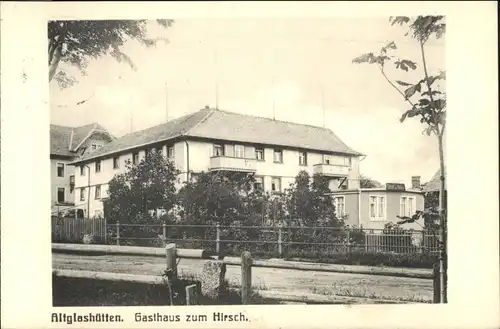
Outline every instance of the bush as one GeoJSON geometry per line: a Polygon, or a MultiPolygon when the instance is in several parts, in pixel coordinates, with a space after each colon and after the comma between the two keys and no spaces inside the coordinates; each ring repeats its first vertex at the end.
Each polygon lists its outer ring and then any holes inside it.
{"type": "Polygon", "coordinates": [[[432,268],[434,263],[438,262],[438,256],[427,253],[397,254],[393,253],[355,251],[351,252],[343,252],[327,255],[321,252],[314,254],[303,252],[298,252],[293,255],[288,255],[287,260],[297,260],[310,262],[349,265],[383,266],[418,268],[432,268]]]}
{"type": "MultiPolygon", "coordinates": [[[[91,279],[60,277],[53,273],[52,278],[52,290],[53,306],[57,307],[64,306],[89,307],[94,306],[170,306],[170,296],[167,285],[155,285],[139,283],[106,281],[91,279]]],[[[205,296],[200,296],[199,301],[200,305],[234,305],[241,304],[241,297],[238,293],[231,290],[225,290],[218,300],[211,299],[205,296]]],[[[186,305],[185,286],[196,283],[193,279],[179,279],[173,289],[174,292],[173,305],[186,305]]],[[[269,301],[264,301],[256,297],[252,302],[256,304],[269,303],[269,301]]]]}

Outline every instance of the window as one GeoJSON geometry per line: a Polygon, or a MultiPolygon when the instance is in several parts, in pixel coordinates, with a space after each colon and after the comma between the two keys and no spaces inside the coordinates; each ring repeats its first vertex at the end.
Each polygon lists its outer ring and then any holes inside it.
{"type": "Polygon", "coordinates": [[[145,158],[148,159],[150,157],[151,151],[150,149],[146,149],[145,152],[145,158]]]}
{"type": "Polygon", "coordinates": [[[139,162],[139,154],[140,153],[137,152],[133,153],[132,163],[135,165],[136,164],[139,162]]]}
{"type": "Polygon", "coordinates": [[[283,163],[283,151],[281,150],[274,150],[273,162],[274,161],[276,163],[283,163]]]}
{"type": "Polygon", "coordinates": [[[274,192],[280,192],[281,190],[281,179],[278,177],[273,177],[272,180],[271,190],[274,192]]]}
{"type": "Polygon", "coordinates": [[[242,145],[235,145],[235,155],[233,155],[237,158],[244,158],[245,156],[245,147],[242,145]]]}
{"type": "Polygon", "coordinates": [[[85,201],[85,188],[80,188],[80,201],[85,201]]]}
{"type": "Polygon", "coordinates": [[[331,165],[350,166],[350,158],[348,157],[336,155],[324,154],[323,157],[323,164],[331,165]]]}
{"type": "Polygon", "coordinates": [[[223,148],[222,145],[214,144],[214,156],[223,156],[224,154],[223,148]]]}
{"type": "Polygon", "coordinates": [[[370,196],[370,210],[369,208],[370,219],[375,220],[385,220],[385,196],[370,196]]]}
{"type": "Polygon", "coordinates": [[[84,166],[80,166],[80,174],[81,176],[85,176],[85,167],[84,166]]]}
{"type": "Polygon", "coordinates": [[[99,159],[97,162],[96,160],[95,167],[95,171],[96,173],[101,171],[101,162],[99,159]]]}
{"type": "Polygon", "coordinates": [[[96,185],[95,188],[95,199],[100,199],[101,195],[101,187],[100,185],[96,185]]]}
{"type": "Polygon", "coordinates": [[[167,149],[167,156],[169,159],[173,159],[175,156],[175,151],[174,146],[168,146],[167,149]]]}
{"type": "Polygon", "coordinates": [[[75,185],[75,177],[76,176],[72,175],[70,177],[70,193],[74,193],[73,192],[75,185]]]}
{"type": "Polygon", "coordinates": [[[401,197],[400,202],[400,216],[405,216],[410,217],[414,215],[416,206],[415,207],[416,202],[414,197],[410,197],[404,196],[406,197],[401,197]]]}
{"type": "Polygon", "coordinates": [[[307,165],[307,152],[299,152],[299,165],[307,165]]]}
{"type": "Polygon", "coordinates": [[[258,190],[262,191],[264,188],[264,182],[263,177],[255,177],[255,181],[253,185],[254,190],[258,190]]]}
{"type": "Polygon", "coordinates": [[[260,161],[264,161],[264,149],[262,148],[256,148],[255,153],[256,151],[256,159],[260,161]]]}
{"type": "Polygon", "coordinates": [[[64,166],[65,166],[64,163],[58,163],[57,166],[57,176],[60,177],[64,177],[65,172],[64,174],[65,169],[64,166]]]}
{"type": "Polygon", "coordinates": [[[335,208],[335,212],[337,216],[342,217],[345,215],[345,197],[343,196],[337,196],[333,198],[335,208]]]}
{"type": "Polygon", "coordinates": [[[113,167],[114,169],[118,169],[119,167],[119,163],[120,157],[114,157],[113,160],[113,167]]]}
{"type": "Polygon", "coordinates": [[[57,199],[59,203],[61,203],[65,202],[65,188],[58,188],[57,191],[57,199]]]}

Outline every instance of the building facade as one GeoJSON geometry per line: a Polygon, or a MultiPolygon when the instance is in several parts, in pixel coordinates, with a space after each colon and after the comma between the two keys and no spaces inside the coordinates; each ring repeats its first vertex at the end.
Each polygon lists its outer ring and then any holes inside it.
{"type": "Polygon", "coordinates": [[[149,150],[161,149],[164,155],[173,160],[180,173],[178,185],[189,180],[199,172],[218,171],[244,172],[253,174],[256,180],[255,187],[272,192],[281,192],[293,182],[295,177],[302,169],[311,174],[320,174],[329,177],[331,190],[359,188],[359,160],[362,154],[351,149],[346,145],[329,129],[293,123],[205,108],[167,123],[130,134],[117,139],[91,154],[86,155],[72,162],[76,169],[75,178],[75,203],[81,204],[83,209],[87,208],[91,217],[103,215],[103,201],[108,195],[108,183],[117,174],[124,172],[127,159],[134,163],[142,160],[149,150]]]}
{"type": "Polygon", "coordinates": [[[90,154],[114,139],[103,127],[96,123],[92,124],[78,127],[72,127],[56,125],[50,125],[50,143],[51,189],[51,212],[54,213],[74,208],[75,206],[75,177],[74,166],[69,164],[74,160],[86,155],[90,154]]]}
{"type": "MultiPolygon", "coordinates": [[[[401,220],[398,216],[405,216],[410,217],[414,215],[416,211],[424,211],[424,193],[420,187],[416,185],[416,180],[413,186],[407,190],[404,184],[387,184],[379,188],[368,188],[350,189],[332,192],[334,202],[336,210],[337,216],[345,218],[346,224],[353,227],[366,229],[381,230],[389,223],[396,223],[401,220]]],[[[421,230],[424,225],[424,220],[422,219],[414,223],[404,224],[404,228],[410,229],[421,230]]]]}

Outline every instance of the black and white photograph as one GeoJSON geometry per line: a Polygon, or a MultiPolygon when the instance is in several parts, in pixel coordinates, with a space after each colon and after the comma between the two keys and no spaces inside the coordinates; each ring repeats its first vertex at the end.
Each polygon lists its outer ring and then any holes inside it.
{"type": "Polygon", "coordinates": [[[445,52],[446,20],[444,16],[400,16],[350,19],[183,19],[100,21],[52,21],[48,22],[51,123],[50,135],[53,296],[54,306],[137,305],[271,304],[446,303],[446,77],[445,52]]]}
{"type": "Polygon", "coordinates": [[[2,328],[163,328],[470,328],[497,328],[500,322],[498,214],[498,81],[495,2],[244,2],[0,2],[1,39],[1,277],[2,328]]]}

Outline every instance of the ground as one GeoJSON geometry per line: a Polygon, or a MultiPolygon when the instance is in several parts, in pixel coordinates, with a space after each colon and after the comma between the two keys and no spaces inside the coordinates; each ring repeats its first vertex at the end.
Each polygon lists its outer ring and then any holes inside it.
{"type": "MultiPolygon", "coordinates": [[[[330,295],[342,295],[414,301],[431,301],[433,293],[432,280],[410,278],[340,273],[317,272],[313,271],[289,270],[253,267],[252,272],[252,284],[257,289],[279,291],[289,291],[330,295]]],[[[53,254],[53,269],[63,269],[110,272],[149,275],[160,275],[165,268],[165,259],[158,257],[110,255],[104,256],[87,256],[64,254],[53,254]]],[[[180,259],[178,266],[179,274],[186,273],[196,275],[202,270],[205,260],[191,259],[180,259]]],[[[227,266],[226,277],[230,284],[237,286],[241,279],[240,266],[227,266]]]]}

